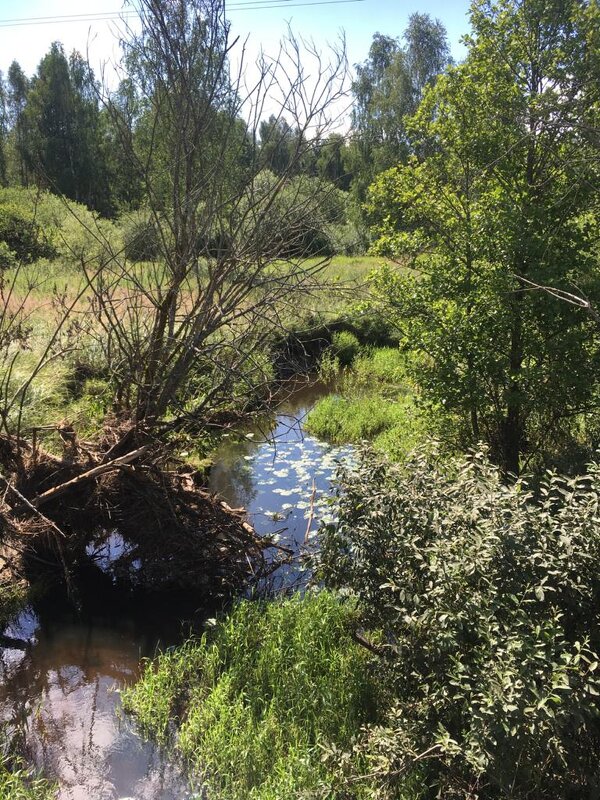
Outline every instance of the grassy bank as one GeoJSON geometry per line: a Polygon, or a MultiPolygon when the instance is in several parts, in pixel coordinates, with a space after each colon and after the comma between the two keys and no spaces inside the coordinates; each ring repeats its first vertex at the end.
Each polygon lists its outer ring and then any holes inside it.
{"type": "Polygon", "coordinates": [[[340,363],[347,364],[340,382],[338,393],[322,398],[308,416],[305,428],[314,435],[337,444],[371,441],[375,449],[384,453],[394,460],[401,460],[426,437],[426,428],[422,413],[416,404],[416,391],[407,376],[406,357],[396,348],[383,348],[360,351],[357,342],[354,346],[348,336],[335,338],[331,350],[326,356],[323,368],[326,372],[334,372],[340,363]]]}
{"type": "Polygon", "coordinates": [[[38,776],[19,758],[7,755],[0,755],[0,799],[5,800],[51,800],[56,797],[55,787],[52,783],[38,776]]]}
{"type": "Polygon", "coordinates": [[[141,681],[124,695],[125,707],[135,713],[143,730],[164,742],[175,724],[175,745],[189,764],[203,775],[215,797],[238,800],[282,800],[324,791],[323,797],[337,797],[332,786],[332,777],[323,758],[324,748],[348,748],[362,725],[375,719],[378,691],[370,666],[370,654],[354,642],[350,633],[356,616],[354,605],[325,592],[264,604],[244,602],[200,640],[160,656],[156,664],[147,664],[141,681]]]}
{"type": "Polygon", "coordinates": [[[243,603],[207,637],[162,656],[125,697],[125,706],[136,713],[144,729],[162,741],[172,741],[190,764],[206,778],[212,800],[431,800],[435,798],[517,800],[594,797],[599,775],[595,748],[599,732],[597,699],[600,694],[597,609],[600,535],[596,512],[600,488],[600,469],[596,464],[579,480],[549,475],[535,494],[525,481],[509,486],[483,453],[448,461],[431,447],[401,466],[366,455],[340,477],[341,497],[337,521],[322,528],[316,576],[330,591],[266,604],[243,603]],[[357,629],[367,647],[358,648],[351,628],[357,629]]]}

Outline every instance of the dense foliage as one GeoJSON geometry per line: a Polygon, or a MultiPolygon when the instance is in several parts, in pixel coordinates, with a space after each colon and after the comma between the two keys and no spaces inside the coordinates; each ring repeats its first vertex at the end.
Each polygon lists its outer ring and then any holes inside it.
{"type": "Polygon", "coordinates": [[[4,263],[0,264],[1,269],[13,266],[19,262],[30,263],[40,258],[54,256],[56,252],[49,239],[48,233],[44,231],[36,220],[34,216],[28,216],[19,205],[12,203],[1,203],[0,208],[0,245],[3,245],[4,263]]]}
{"type": "MultiPolygon", "coordinates": [[[[340,476],[335,522],[322,528],[315,566],[318,591],[271,603],[241,602],[203,637],[160,656],[123,698],[147,733],[177,748],[214,794],[228,800],[425,800],[455,797],[464,800],[581,800],[599,795],[600,467],[581,468],[600,440],[599,185],[600,8],[594,0],[473,0],[466,60],[452,65],[444,26],[424,14],[412,14],[403,39],[376,33],[366,60],[355,68],[351,130],[345,137],[332,127],[346,78],[345,52],[333,48],[330,62],[291,33],[274,60],[262,59],[254,87],[232,71],[230,28],[223,0],[139,0],[140,23],[125,36],[120,84],[103,91],[86,60],[54,43],[30,79],[14,61],[0,89],[0,431],[7,455],[0,521],[28,518],[12,483],[33,500],[48,482],[35,483],[41,437],[60,431],[55,470],[90,481],[90,463],[103,467],[120,452],[119,476],[173,475],[174,455],[206,447],[238,418],[274,401],[284,355],[302,351],[303,367],[322,354],[321,372],[336,388],[309,413],[306,430],[332,442],[371,440],[372,448],[340,476]],[[386,262],[368,281],[356,262],[328,263],[334,255],[364,252],[368,243],[386,262]],[[429,433],[443,438],[443,446],[418,451],[429,433]],[[559,462],[575,479],[544,471],[559,462]]],[[[25,799],[47,793],[17,759],[0,759],[0,797],[25,799]]],[[[1,580],[0,623],[23,598],[16,584],[1,580]]],[[[178,474],[193,493],[197,476],[178,465],[178,474]]]]}
{"type": "Polygon", "coordinates": [[[381,174],[370,189],[370,211],[377,237],[376,252],[393,256],[412,268],[412,274],[384,271],[379,278],[379,291],[402,331],[405,346],[422,355],[418,363],[419,381],[433,403],[460,417],[463,435],[460,446],[484,439],[505,471],[518,474],[522,464],[564,439],[579,411],[594,407],[598,372],[597,326],[576,307],[532,288],[542,285],[566,289],[578,286],[593,300],[598,297],[596,190],[598,174],[597,142],[591,134],[598,122],[598,82],[589,78],[598,74],[600,23],[597,3],[532,0],[519,4],[504,0],[495,4],[474,2],[471,17],[473,32],[466,61],[450,70],[429,90],[407,128],[414,154],[407,164],[381,174]]]}
{"type": "Polygon", "coordinates": [[[569,481],[549,473],[535,494],[523,483],[505,486],[499,472],[481,453],[442,467],[433,454],[417,456],[402,469],[364,458],[357,470],[341,476],[339,521],[322,532],[320,579],[357,597],[366,628],[385,631],[381,668],[394,688],[395,700],[386,726],[372,730],[362,744],[378,775],[372,785],[374,797],[401,797],[403,783],[412,776],[431,788],[423,796],[568,798],[588,796],[600,779],[596,755],[598,745],[600,680],[598,673],[600,582],[596,566],[600,553],[600,469],[594,465],[587,475],[569,481]]]}
{"type": "MultiPolygon", "coordinates": [[[[112,217],[157,201],[162,193],[168,203],[168,181],[160,188],[148,186],[135,161],[150,158],[156,180],[170,157],[164,146],[170,134],[162,121],[157,123],[157,105],[147,99],[154,80],[147,67],[159,51],[149,46],[142,60],[125,37],[123,67],[118,86],[107,99],[92,69],[78,51],[66,54],[60,42],[54,42],[32,77],[26,76],[17,61],[12,63],[4,80],[0,74],[0,185],[41,186],[112,217]]],[[[237,128],[237,146],[232,148],[229,168],[219,175],[225,185],[254,165],[280,176],[294,175],[321,179],[349,194],[343,228],[335,243],[347,253],[365,246],[367,234],[361,208],[368,185],[378,173],[409,153],[403,117],[415,110],[426,86],[451,63],[444,25],[424,13],[411,14],[402,45],[400,39],[375,34],[367,61],[359,65],[353,85],[352,137],[333,132],[311,140],[283,109],[260,121],[257,131],[261,146],[256,153],[242,115],[236,116],[237,95],[236,76],[226,80],[221,73],[225,56],[223,30],[215,36],[211,25],[198,32],[194,47],[199,58],[194,80],[198,88],[198,109],[208,100],[215,113],[210,135],[204,137],[202,149],[205,164],[220,158],[221,143],[230,137],[232,125],[237,128]]],[[[185,34],[185,24],[174,10],[168,23],[179,37],[185,34]]]]}

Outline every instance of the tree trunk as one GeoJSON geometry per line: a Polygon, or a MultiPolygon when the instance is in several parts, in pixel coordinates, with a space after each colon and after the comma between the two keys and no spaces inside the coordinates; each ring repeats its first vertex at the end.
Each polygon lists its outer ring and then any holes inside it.
{"type": "Polygon", "coordinates": [[[520,310],[521,296],[515,291],[512,298],[514,318],[511,332],[510,355],[509,369],[510,373],[510,380],[507,394],[506,415],[503,422],[502,441],[503,470],[505,475],[518,477],[520,473],[520,455],[522,450],[524,429],[522,415],[522,407],[520,375],[522,369],[523,351],[521,309],[520,310]]]}

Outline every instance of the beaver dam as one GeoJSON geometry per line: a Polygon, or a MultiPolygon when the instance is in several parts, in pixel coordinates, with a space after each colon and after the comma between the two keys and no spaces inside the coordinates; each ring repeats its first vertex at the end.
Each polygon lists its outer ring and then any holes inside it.
{"type": "Polygon", "coordinates": [[[118,538],[124,543],[111,565],[113,577],[122,587],[159,591],[192,591],[199,596],[214,597],[239,589],[250,577],[265,570],[264,550],[268,542],[260,539],[241,513],[203,489],[200,476],[193,471],[165,469],[164,458],[150,442],[140,443],[141,434],[116,436],[116,445],[91,451],[73,440],[62,459],[29,446],[20,448],[5,440],[4,464],[9,467],[9,477],[2,476],[5,488],[2,510],[4,529],[4,569],[36,582],[44,572],[51,579],[59,573],[72,599],[77,600],[78,577],[90,567],[96,556],[118,538]]]}
{"type": "MultiPolygon", "coordinates": [[[[61,551],[77,569],[78,580],[73,588],[81,608],[75,611],[72,603],[33,603],[4,632],[17,643],[3,651],[0,666],[0,714],[15,734],[28,761],[59,782],[59,800],[135,798],[139,800],[180,800],[200,796],[170,754],[141,739],[129,719],[120,714],[119,688],[137,677],[140,659],[179,642],[214,612],[214,599],[259,577],[279,585],[300,579],[292,563],[273,571],[289,551],[296,552],[311,536],[323,516],[332,513],[328,503],[329,490],[338,459],[347,456],[350,448],[334,448],[304,434],[302,422],[307,410],[327,388],[315,385],[300,387],[282,407],[239,441],[225,440],[217,452],[207,487],[190,486],[190,475],[172,473],[177,505],[155,513],[161,486],[151,468],[123,468],[105,473],[96,482],[75,484],[95,508],[94,525],[86,524],[84,540],[70,545],[70,532],[81,519],[81,511],[70,517],[68,493],[39,508],[47,520],[59,520],[63,538],[32,512],[23,516],[36,543],[44,545],[36,556],[47,562],[48,574],[55,574],[61,551]],[[209,548],[203,535],[200,546],[190,530],[210,503],[211,514],[220,507],[224,526],[209,548]],[[217,569],[224,549],[239,547],[239,560],[208,582],[202,551],[217,569]],[[178,587],[176,592],[170,566],[175,556],[169,526],[176,512],[180,525],[176,555],[186,567],[177,570],[178,587]],[[131,491],[130,514],[114,516],[115,496],[131,491]]],[[[46,475],[52,484],[52,460],[40,460],[38,476],[46,475]]],[[[40,573],[43,563],[28,566],[40,573]]],[[[80,466],[73,468],[74,476],[82,474],[80,466]]]]}

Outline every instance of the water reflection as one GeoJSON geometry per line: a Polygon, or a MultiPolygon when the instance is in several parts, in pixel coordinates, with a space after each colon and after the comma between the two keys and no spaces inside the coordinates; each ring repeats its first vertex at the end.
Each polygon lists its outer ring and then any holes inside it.
{"type": "Polygon", "coordinates": [[[219,450],[210,476],[210,487],[233,506],[246,508],[251,522],[260,534],[276,536],[281,544],[298,552],[316,532],[320,521],[326,520],[332,515],[331,498],[331,483],[340,461],[349,459],[352,447],[335,447],[308,435],[304,430],[304,419],[318,398],[329,392],[331,388],[319,383],[309,383],[293,393],[288,401],[281,406],[270,429],[264,427],[251,431],[243,441],[223,445],[219,450]]]}
{"type": "MultiPolygon", "coordinates": [[[[29,609],[12,628],[9,634],[32,640],[32,646],[25,652],[5,650],[0,659],[0,717],[20,738],[28,758],[47,775],[59,781],[59,800],[117,800],[124,797],[142,800],[182,800],[193,796],[182,772],[153,745],[142,741],[128,721],[119,715],[120,697],[117,690],[137,674],[141,657],[154,654],[158,641],[155,617],[152,624],[127,614],[103,618],[95,617],[82,620],[70,616],[52,617],[41,622],[29,609]]],[[[171,638],[178,639],[176,624],[170,631],[171,638]]]]}
{"type": "MultiPolygon", "coordinates": [[[[110,610],[105,607],[84,619],[63,610],[59,615],[54,609],[27,610],[5,634],[32,642],[26,650],[0,650],[0,719],[21,735],[25,751],[40,771],[59,782],[58,800],[184,800],[202,795],[192,792],[182,771],[155,746],[141,740],[127,719],[119,715],[120,703],[118,688],[136,678],[140,659],[181,640],[185,632],[177,621],[179,611],[166,601],[164,607],[136,609],[125,599],[110,610]]],[[[305,434],[302,423],[307,412],[328,389],[321,385],[308,385],[295,392],[277,413],[240,442],[225,444],[219,450],[209,485],[234,507],[245,506],[257,531],[265,535],[279,535],[281,544],[298,551],[332,510],[329,501],[331,480],[340,459],[349,457],[350,447],[334,448],[305,434]]],[[[106,551],[95,552],[99,566],[107,568],[121,544],[116,538],[106,551]]],[[[298,577],[294,566],[280,574],[280,582],[287,586],[298,577]]]]}

